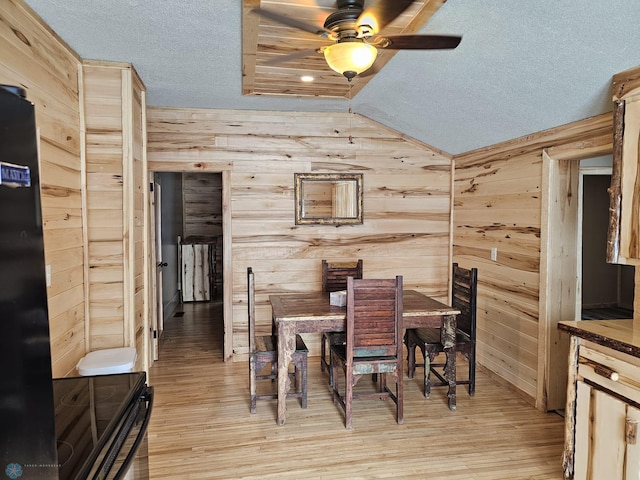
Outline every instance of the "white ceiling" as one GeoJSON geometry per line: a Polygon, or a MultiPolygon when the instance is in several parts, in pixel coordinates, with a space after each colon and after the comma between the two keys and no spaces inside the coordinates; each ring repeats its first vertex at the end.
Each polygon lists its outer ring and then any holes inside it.
{"type": "MultiPolygon", "coordinates": [[[[640,65],[640,2],[632,0],[449,0],[419,32],[463,35],[458,49],[447,51],[401,51],[352,99],[352,110],[446,152],[457,154],[610,111],[611,107],[611,77],[618,72],[640,65]]],[[[132,63],[147,87],[147,105],[158,106],[297,111],[348,111],[349,101],[242,96],[242,0],[25,0],[82,58],[132,63]]]]}

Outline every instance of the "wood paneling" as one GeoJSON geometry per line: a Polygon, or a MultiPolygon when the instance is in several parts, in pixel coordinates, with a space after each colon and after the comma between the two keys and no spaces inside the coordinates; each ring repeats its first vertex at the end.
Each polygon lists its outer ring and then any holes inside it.
{"type": "Polygon", "coordinates": [[[566,362],[556,362],[552,352],[561,351],[555,325],[567,312],[559,307],[561,301],[547,311],[546,302],[565,294],[571,283],[575,286],[575,275],[568,275],[569,269],[564,269],[564,277],[559,277],[559,270],[548,270],[546,265],[541,265],[541,236],[544,231],[545,241],[563,248],[565,262],[575,260],[575,244],[566,243],[572,232],[562,230],[560,226],[569,228],[569,219],[561,212],[573,212],[566,204],[574,207],[576,191],[566,183],[567,188],[553,187],[553,192],[543,192],[543,188],[550,188],[543,176],[543,152],[565,164],[553,176],[555,182],[562,182],[558,172],[570,169],[567,163],[610,151],[612,130],[611,115],[601,115],[454,157],[455,164],[453,257],[464,268],[478,267],[478,362],[517,387],[540,408],[546,409],[549,389],[558,392],[563,389],[550,380],[552,376],[566,380],[566,362]],[[497,260],[491,261],[491,248],[497,248],[497,260]],[[545,287],[545,296],[541,295],[540,284],[545,287]],[[556,296],[547,298],[547,289],[556,296]],[[558,211],[553,217],[548,210],[558,211]]]}
{"type": "Polygon", "coordinates": [[[84,305],[82,263],[83,249],[82,240],[82,203],[81,188],[82,182],[80,140],[80,118],[78,94],[78,78],[79,60],[71,50],[50,31],[33,12],[20,1],[0,2],[0,83],[20,85],[26,89],[28,98],[35,106],[39,140],[41,179],[41,191],[46,263],[52,266],[51,287],[47,290],[50,319],[50,329],[53,375],[59,377],[74,373],[76,363],[84,354],[84,305]]]}
{"type": "MultiPolygon", "coordinates": [[[[231,242],[225,246],[231,253],[231,287],[231,323],[226,330],[233,340],[233,354],[243,359],[247,353],[246,268],[252,266],[256,275],[258,328],[269,328],[271,317],[267,294],[319,290],[321,283],[321,259],[340,260],[364,259],[364,277],[389,277],[402,273],[406,285],[442,299],[447,299],[449,262],[451,163],[448,156],[361,117],[344,113],[296,113],[150,108],[148,112],[148,157],[150,170],[165,171],[167,161],[175,170],[208,170],[208,165],[230,165],[231,242]],[[351,172],[364,174],[364,224],[345,226],[296,226],[294,222],[294,172],[317,172],[328,173],[351,172]]],[[[313,355],[319,353],[319,335],[307,339],[313,355]]]]}
{"type": "Polygon", "coordinates": [[[221,175],[217,173],[199,173],[187,172],[182,175],[183,207],[183,230],[184,238],[188,240],[192,237],[203,237],[216,238],[222,234],[222,184],[221,175]]]}
{"type": "Polygon", "coordinates": [[[86,137],[86,208],[88,292],[90,302],[88,328],[90,349],[132,346],[138,351],[137,369],[147,369],[148,317],[147,312],[145,246],[146,184],[145,103],[144,86],[133,68],[128,64],[90,61],[83,64],[83,91],[86,137]]]}

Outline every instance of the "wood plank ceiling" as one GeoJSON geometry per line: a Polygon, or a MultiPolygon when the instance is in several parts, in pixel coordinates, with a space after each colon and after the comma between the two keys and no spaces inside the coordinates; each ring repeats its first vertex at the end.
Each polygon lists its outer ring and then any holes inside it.
{"type": "MultiPolygon", "coordinates": [[[[259,16],[250,10],[258,7],[268,9],[314,25],[322,26],[326,17],[337,8],[334,0],[243,0],[243,23],[242,30],[243,52],[243,95],[262,95],[337,98],[352,98],[376,73],[357,77],[350,83],[342,76],[330,69],[326,63],[322,54],[311,51],[332,44],[328,40],[304,31],[288,27],[259,16]],[[292,54],[302,50],[310,50],[310,55],[281,63],[272,63],[276,57],[292,54]],[[303,82],[300,77],[307,74],[315,79],[311,82],[303,82]]],[[[383,34],[403,34],[416,33],[447,0],[417,0],[405,12],[385,28],[383,34]]],[[[395,55],[396,50],[379,50],[377,59],[371,70],[378,71],[395,55]]]]}

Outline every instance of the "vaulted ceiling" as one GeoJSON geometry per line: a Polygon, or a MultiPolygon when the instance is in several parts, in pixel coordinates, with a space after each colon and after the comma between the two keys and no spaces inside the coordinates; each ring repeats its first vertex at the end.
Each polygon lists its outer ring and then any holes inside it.
{"type": "Polygon", "coordinates": [[[318,25],[335,7],[335,0],[57,0],[25,0],[82,58],[132,63],[147,86],[147,105],[156,106],[295,111],[354,111],[453,155],[610,111],[611,107],[611,78],[615,73],[640,65],[640,4],[635,0],[470,0],[419,0],[387,28],[394,32],[461,35],[463,40],[455,50],[383,51],[376,62],[377,74],[348,81],[327,67],[321,55],[305,56],[288,63],[269,64],[267,58],[315,46],[318,41],[313,35],[279,25],[249,12],[254,7],[269,8],[318,25]],[[298,77],[310,72],[316,79],[304,85],[298,77]]]}

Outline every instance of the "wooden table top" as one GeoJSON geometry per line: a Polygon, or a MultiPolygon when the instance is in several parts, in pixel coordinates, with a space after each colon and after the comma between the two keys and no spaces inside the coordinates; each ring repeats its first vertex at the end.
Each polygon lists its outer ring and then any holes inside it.
{"type": "MultiPolygon", "coordinates": [[[[269,299],[272,305],[274,321],[279,322],[315,320],[344,320],[346,316],[346,307],[330,306],[329,293],[315,292],[305,293],[270,295],[269,299]]],[[[457,315],[461,311],[414,290],[403,290],[403,318],[406,324],[412,317],[440,317],[446,315],[457,315]]]]}

